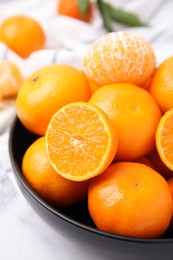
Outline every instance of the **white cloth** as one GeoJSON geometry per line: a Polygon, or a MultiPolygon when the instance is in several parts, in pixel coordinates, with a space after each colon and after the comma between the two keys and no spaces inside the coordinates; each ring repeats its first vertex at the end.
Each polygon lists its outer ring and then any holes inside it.
{"type": "MultiPolygon", "coordinates": [[[[102,25],[102,20],[98,11],[95,11],[93,20],[91,24],[86,23],[67,17],[56,14],[56,7],[59,0],[0,0],[0,23],[6,18],[12,15],[19,14],[28,15],[39,21],[46,33],[46,46],[44,50],[39,51],[32,53],[28,58],[23,59],[16,54],[1,42],[0,43],[0,60],[9,59],[17,63],[24,77],[28,77],[32,72],[43,66],[54,63],[59,63],[68,64],[78,68],[82,69],[82,60],[87,50],[92,43],[106,32],[102,25]]],[[[173,54],[173,19],[172,15],[173,5],[173,1],[165,0],[155,0],[157,1],[143,0],[139,1],[135,0],[108,0],[113,5],[131,11],[137,14],[146,23],[150,25],[146,27],[131,28],[118,24],[114,23],[114,27],[117,30],[127,30],[132,31],[142,36],[151,43],[154,48],[156,55],[158,64],[167,57],[173,54]]],[[[15,114],[15,107],[8,102],[4,102],[0,107],[0,132],[1,134],[10,123],[15,114]]]]}

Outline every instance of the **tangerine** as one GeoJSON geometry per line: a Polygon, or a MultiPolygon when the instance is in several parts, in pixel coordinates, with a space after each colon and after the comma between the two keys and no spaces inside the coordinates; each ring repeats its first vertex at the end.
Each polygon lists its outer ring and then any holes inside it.
{"type": "Polygon", "coordinates": [[[22,169],[23,175],[26,180],[32,189],[43,199],[52,205],[61,206],[67,206],[72,205],[87,197],[88,181],[78,183],[68,180],[57,174],[51,165],[48,158],[46,150],[45,141],[45,137],[39,137],[36,141],[32,143],[26,151],[23,158],[22,163],[22,169]]]}
{"type": "Polygon", "coordinates": [[[90,90],[88,82],[84,74],[79,70],[71,66],[59,64],[49,65],[38,70],[33,73],[24,83],[20,89],[17,98],[16,104],[17,114],[19,118],[25,127],[30,131],[39,135],[44,135],[46,131],[47,126],[53,114],[60,108],[64,105],[71,102],[80,101],[88,101],[90,94],[90,90]]]}
{"type": "Polygon", "coordinates": [[[103,231],[125,236],[140,238],[159,238],[167,229],[171,220],[173,211],[173,206],[171,193],[168,184],[164,178],[154,170],[144,164],[131,162],[121,162],[110,165],[105,172],[92,180],[89,185],[88,194],[88,206],[90,214],[97,228],[103,231]]]}
{"type": "Polygon", "coordinates": [[[169,110],[162,116],[162,117],[159,122],[156,133],[156,145],[157,151],[163,163],[172,171],[173,171],[173,156],[172,158],[173,150],[172,142],[173,132],[172,124],[173,120],[173,108],[169,110]]]}
{"type": "Polygon", "coordinates": [[[151,94],[152,94],[159,106],[162,112],[164,113],[170,109],[173,108],[173,77],[172,79],[173,71],[173,55],[162,62],[158,67],[153,75],[149,90],[151,94]]]}
{"type": "Polygon", "coordinates": [[[0,40],[6,44],[6,45],[23,58],[27,57],[33,52],[44,48],[46,39],[45,34],[40,24],[34,19],[33,18],[22,15],[16,15],[8,18],[3,21],[0,27],[0,40]]]}
{"type": "Polygon", "coordinates": [[[91,22],[93,15],[93,9],[92,5],[90,1],[88,1],[88,5],[87,7],[86,14],[83,14],[81,10],[80,9],[79,5],[78,0],[60,0],[58,3],[57,8],[57,12],[62,15],[64,15],[80,20],[87,22],[91,22]]]}
{"type": "Polygon", "coordinates": [[[131,83],[142,86],[154,71],[156,64],[156,60],[154,51],[152,47],[146,40],[141,37],[130,32],[123,31],[119,31],[106,34],[97,40],[89,49],[85,56],[83,61],[83,65],[84,71],[90,81],[94,82],[97,85],[104,85],[117,83],[122,82],[126,82],[131,83]]]}

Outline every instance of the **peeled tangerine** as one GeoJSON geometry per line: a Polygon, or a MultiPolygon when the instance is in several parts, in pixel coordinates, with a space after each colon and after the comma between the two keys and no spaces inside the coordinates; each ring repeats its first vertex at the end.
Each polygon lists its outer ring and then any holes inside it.
{"type": "Polygon", "coordinates": [[[152,47],[146,40],[139,36],[129,32],[119,31],[121,32],[117,32],[109,33],[97,40],[90,48],[86,54],[84,58],[83,65],[84,71],[90,81],[95,83],[97,85],[102,85],[115,83],[120,82],[126,82],[135,84],[140,85],[144,84],[153,72],[155,68],[156,64],[155,54],[152,47]]]}
{"type": "Polygon", "coordinates": [[[14,96],[17,94],[24,80],[24,79],[17,65],[14,63],[8,60],[5,60],[0,62],[0,90],[2,94],[3,98],[6,98],[14,96]]]}

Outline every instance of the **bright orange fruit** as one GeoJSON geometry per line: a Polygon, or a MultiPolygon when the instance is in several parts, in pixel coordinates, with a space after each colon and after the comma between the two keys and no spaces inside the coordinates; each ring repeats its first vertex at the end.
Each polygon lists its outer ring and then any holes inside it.
{"type": "Polygon", "coordinates": [[[90,22],[92,20],[93,14],[93,8],[91,3],[89,0],[88,10],[87,8],[86,16],[83,15],[80,9],[78,4],[78,0],[60,0],[59,2],[58,0],[57,11],[58,13],[64,15],[80,20],[87,22],[90,22]]]}
{"type": "Polygon", "coordinates": [[[48,126],[46,133],[46,147],[49,158],[52,165],[57,172],[57,173],[70,180],[79,181],[87,180],[100,174],[107,168],[112,161],[117,150],[118,142],[117,135],[112,123],[108,116],[100,109],[93,105],[86,102],[75,102],[67,105],[58,110],[52,117],[48,126]]]}
{"type": "Polygon", "coordinates": [[[173,171],[173,148],[172,144],[173,136],[173,109],[170,109],[163,115],[158,125],[158,127],[156,133],[156,145],[158,153],[161,159],[166,166],[172,171],[173,171]]]}
{"type": "Polygon", "coordinates": [[[16,15],[8,18],[3,21],[0,27],[0,40],[6,44],[6,45],[23,58],[27,57],[33,52],[40,49],[43,49],[45,45],[46,37],[45,39],[45,34],[40,24],[32,18],[22,15],[16,15]]]}
{"type": "Polygon", "coordinates": [[[141,37],[130,32],[120,31],[118,32],[108,33],[97,40],[90,48],[86,54],[84,58],[83,65],[84,70],[89,80],[93,82],[97,85],[103,85],[116,83],[121,82],[126,82],[136,84],[141,86],[150,76],[153,72],[156,65],[155,54],[152,47],[146,40],[141,37]]]}
{"type": "Polygon", "coordinates": [[[30,131],[35,133],[39,135],[44,135],[48,124],[52,115],[60,108],[64,105],[71,102],[80,101],[87,101],[90,97],[90,90],[88,82],[84,74],[79,70],[71,66],[58,64],[53,65],[49,65],[40,69],[32,74],[24,83],[20,89],[19,93],[18,93],[16,105],[18,117],[26,128],[30,131]]]}
{"type": "Polygon", "coordinates": [[[24,155],[22,162],[22,171],[25,178],[28,183],[33,190],[43,199],[47,202],[53,205],[60,206],[68,206],[76,203],[83,199],[87,196],[88,183],[87,181],[81,182],[75,182],[68,180],[57,174],[50,164],[47,154],[45,144],[45,137],[41,137],[29,146],[24,155]]]}
{"type": "Polygon", "coordinates": [[[89,101],[91,103],[99,107],[109,116],[117,130],[118,136],[118,148],[115,159],[118,161],[131,161],[143,156],[144,156],[153,150],[155,146],[155,135],[158,123],[161,117],[161,113],[159,108],[157,104],[151,94],[145,90],[135,85],[126,83],[121,83],[117,84],[107,85],[101,87],[93,93],[89,101]]]}
{"type": "Polygon", "coordinates": [[[4,60],[0,62],[0,88],[3,98],[7,98],[13,96],[15,96],[18,92],[24,80],[24,79],[18,67],[15,63],[8,60],[4,60]]]}
{"type": "Polygon", "coordinates": [[[152,78],[151,84],[149,90],[155,99],[163,113],[172,108],[173,108],[173,76],[172,78],[173,72],[173,55],[162,62],[158,68],[156,70],[152,78]]]}
{"type": "Polygon", "coordinates": [[[167,229],[172,217],[173,209],[172,196],[168,185],[165,179],[159,174],[148,166],[139,163],[127,162],[121,162],[110,165],[105,172],[92,180],[89,185],[88,196],[88,206],[90,214],[98,229],[108,232],[124,236],[140,238],[159,238],[167,229]]]}

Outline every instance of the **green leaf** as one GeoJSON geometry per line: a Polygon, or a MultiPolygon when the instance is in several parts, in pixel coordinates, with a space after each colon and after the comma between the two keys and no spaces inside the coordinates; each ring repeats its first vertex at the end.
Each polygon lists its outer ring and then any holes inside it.
{"type": "Polygon", "coordinates": [[[121,9],[113,7],[110,5],[109,4],[109,9],[110,15],[113,20],[122,24],[124,24],[130,26],[136,27],[141,26],[147,26],[147,24],[146,24],[140,20],[138,16],[133,13],[125,11],[121,9]]]}
{"type": "Polygon", "coordinates": [[[112,19],[110,15],[109,5],[105,3],[105,2],[101,0],[97,0],[97,5],[103,20],[103,23],[106,30],[110,32],[113,31],[111,24],[112,23],[112,19]]]}
{"type": "Polygon", "coordinates": [[[88,10],[90,3],[90,1],[88,0],[78,0],[77,3],[78,7],[81,12],[84,19],[86,19],[88,10]]]}

